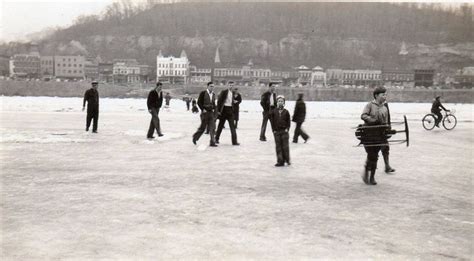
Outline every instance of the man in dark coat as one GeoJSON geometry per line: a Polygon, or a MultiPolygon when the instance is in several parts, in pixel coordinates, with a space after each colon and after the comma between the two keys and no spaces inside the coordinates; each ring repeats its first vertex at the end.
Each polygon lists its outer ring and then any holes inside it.
{"type": "Polygon", "coordinates": [[[165,106],[167,109],[170,105],[170,101],[172,98],[169,93],[168,91],[165,96],[165,106]]]}
{"type": "Polygon", "coordinates": [[[263,110],[262,115],[263,113],[263,117],[260,135],[260,141],[266,141],[265,133],[266,131],[267,123],[270,119],[270,123],[273,131],[273,123],[269,116],[276,107],[276,96],[277,96],[275,92],[276,84],[273,83],[269,83],[269,90],[262,94],[260,104],[262,106],[263,110]]]}
{"type": "Polygon", "coordinates": [[[238,92],[238,88],[234,88],[233,92],[234,96],[234,105],[233,103],[234,115],[235,127],[237,130],[238,126],[239,117],[240,105],[241,101],[242,103],[242,98],[240,93],[238,92]]]}
{"type": "Polygon", "coordinates": [[[195,98],[192,98],[192,113],[198,113],[199,111],[198,106],[197,108],[197,103],[195,98]]]}
{"type": "Polygon", "coordinates": [[[82,110],[84,111],[86,103],[87,101],[87,108],[86,127],[86,131],[88,131],[92,120],[93,120],[93,127],[92,131],[93,133],[97,133],[98,124],[99,110],[99,94],[97,89],[98,87],[98,81],[94,81],[91,83],[92,87],[85,92],[83,102],[83,106],[82,110]]]}
{"type": "Polygon", "coordinates": [[[216,96],[213,91],[214,87],[213,82],[208,82],[207,86],[207,90],[202,91],[199,95],[197,103],[201,111],[201,123],[197,131],[193,135],[192,141],[196,146],[196,143],[204,132],[207,126],[210,132],[210,147],[217,147],[215,140],[215,114],[216,106],[215,102],[216,100],[216,96]]]}
{"type": "Polygon", "coordinates": [[[285,99],[281,94],[277,98],[277,105],[278,107],[271,112],[270,116],[273,122],[273,130],[276,148],[277,162],[274,166],[279,167],[284,166],[285,161],[289,165],[291,165],[290,161],[289,148],[289,130],[291,125],[290,116],[289,112],[285,108],[284,110],[285,99]]]}
{"type": "Polygon", "coordinates": [[[431,112],[436,115],[435,126],[439,128],[439,123],[440,123],[442,119],[441,108],[445,111],[449,111],[442,105],[441,100],[441,96],[437,96],[433,102],[432,105],[431,112]]]}
{"type": "Polygon", "coordinates": [[[183,97],[183,101],[185,101],[187,109],[188,112],[190,109],[191,97],[188,97],[190,96],[186,93],[187,94],[183,97]]]}
{"type": "Polygon", "coordinates": [[[159,115],[159,111],[162,105],[163,99],[162,88],[162,84],[161,82],[157,82],[155,88],[149,92],[149,94],[147,100],[147,104],[148,110],[151,115],[151,118],[147,135],[147,139],[151,139],[155,138],[153,135],[155,129],[159,137],[163,136],[160,125],[159,115]]]}
{"type": "Polygon", "coordinates": [[[296,123],[296,127],[294,132],[293,143],[297,143],[298,141],[299,136],[301,135],[305,142],[306,143],[309,138],[309,137],[304,131],[302,128],[302,125],[305,119],[306,113],[306,108],[305,103],[303,99],[304,93],[299,93],[298,96],[295,107],[292,121],[296,123]]]}
{"type": "Polygon", "coordinates": [[[241,145],[237,141],[237,136],[234,124],[234,113],[233,109],[234,101],[234,96],[232,91],[234,84],[233,82],[228,82],[228,88],[220,92],[217,103],[217,112],[219,116],[219,123],[216,134],[215,140],[218,145],[220,137],[224,124],[226,120],[228,121],[231,133],[232,141],[232,145],[241,145]]]}

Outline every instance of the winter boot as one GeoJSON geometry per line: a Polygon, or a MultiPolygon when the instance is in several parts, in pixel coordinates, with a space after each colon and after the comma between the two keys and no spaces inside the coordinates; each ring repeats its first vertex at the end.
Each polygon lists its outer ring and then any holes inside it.
{"type": "Polygon", "coordinates": [[[371,168],[370,173],[370,177],[369,184],[372,185],[376,185],[377,183],[374,178],[377,166],[376,161],[374,164],[373,162],[371,168]]]}
{"type": "Polygon", "coordinates": [[[364,171],[362,173],[362,179],[365,184],[369,184],[369,176],[371,168],[371,162],[367,161],[366,162],[364,167],[364,171]]]}
{"type": "Polygon", "coordinates": [[[392,168],[389,163],[389,156],[387,155],[383,155],[385,166],[385,173],[390,174],[395,174],[392,172],[395,172],[395,169],[392,168]]]}

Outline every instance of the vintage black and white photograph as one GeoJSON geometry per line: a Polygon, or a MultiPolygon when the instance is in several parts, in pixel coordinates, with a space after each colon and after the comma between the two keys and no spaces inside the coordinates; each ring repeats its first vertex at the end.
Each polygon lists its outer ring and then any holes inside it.
{"type": "Polygon", "coordinates": [[[470,1],[383,1],[133,0],[0,0],[0,260],[474,260],[473,174],[474,153],[474,3],[470,1]]]}

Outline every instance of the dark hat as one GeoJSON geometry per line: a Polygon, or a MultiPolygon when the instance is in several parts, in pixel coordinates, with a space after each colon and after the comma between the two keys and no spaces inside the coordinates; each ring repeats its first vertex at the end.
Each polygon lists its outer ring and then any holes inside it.
{"type": "Polygon", "coordinates": [[[98,81],[92,81],[91,84],[94,85],[98,85],[98,81]]]}
{"type": "Polygon", "coordinates": [[[385,93],[387,91],[385,87],[381,86],[377,87],[376,87],[373,92],[373,96],[375,97],[377,95],[381,93],[385,93]]]}
{"type": "Polygon", "coordinates": [[[435,97],[435,99],[438,99],[442,97],[438,95],[438,96],[435,97]]]}

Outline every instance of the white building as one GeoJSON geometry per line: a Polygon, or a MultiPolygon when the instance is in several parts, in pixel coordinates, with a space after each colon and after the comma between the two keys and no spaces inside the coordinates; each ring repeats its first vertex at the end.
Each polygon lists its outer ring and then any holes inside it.
{"type": "Polygon", "coordinates": [[[157,81],[163,81],[173,83],[187,83],[190,74],[189,71],[189,67],[190,63],[184,50],[183,50],[179,58],[171,56],[164,57],[160,51],[157,57],[157,81]]]}
{"type": "Polygon", "coordinates": [[[326,81],[326,74],[321,66],[317,66],[312,69],[311,80],[311,86],[322,87],[326,87],[327,82],[326,81]]]}
{"type": "Polygon", "coordinates": [[[343,70],[343,76],[344,84],[353,85],[357,85],[357,86],[361,85],[368,86],[372,84],[379,84],[382,80],[382,71],[380,70],[343,70]]]}

